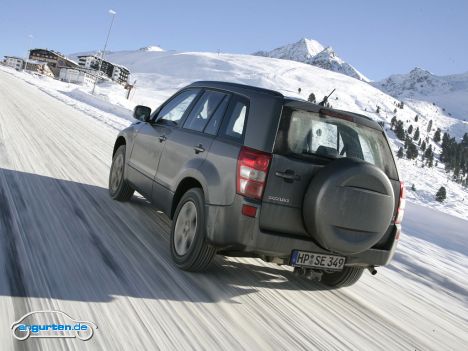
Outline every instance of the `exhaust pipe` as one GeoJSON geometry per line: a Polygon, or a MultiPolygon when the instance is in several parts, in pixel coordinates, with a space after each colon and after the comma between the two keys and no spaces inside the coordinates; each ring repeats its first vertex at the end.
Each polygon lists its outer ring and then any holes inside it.
{"type": "Polygon", "coordinates": [[[305,273],[305,269],[304,269],[300,267],[294,267],[293,274],[297,276],[303,276],[305,273]]]}
{"type": "Polygon", "coordinates": [[[305,278],[309,280],[312,280],[320,282],[322,277],[322,272],[316,271],[315,271],[312,269],[308,269],[306,273],[305,278]]]}
{"type": "Polygon", "coordinates": [[[374,266],[369,266],[371,267],[367,267],[367,268],[373,276],[377,274],[377,271],[374,266]]]}
{"type": "Polygon", "coordinates": [[[294,267],[293,274],[297,276],[302,276],[307,279],[310,280],[321,281],[322,276],[322,272],[307,268],[298,267],[294,267]]]}

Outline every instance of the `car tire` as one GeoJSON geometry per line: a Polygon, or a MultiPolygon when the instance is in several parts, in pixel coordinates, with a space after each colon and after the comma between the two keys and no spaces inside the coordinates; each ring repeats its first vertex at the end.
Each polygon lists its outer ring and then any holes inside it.
{"type": "Polygon", "coordinates": [[[126,146],[122,144],[117,150],[114,155],[110,172],[109,177],[109,193],[111,197],[115,200],[124,202],[129,200],[133,196],[134,190],[128,183],[124,176],[125,172],[125,164],[126,146]]]}
{"type": "Polygon", "coordinates": [[[176,209],[172,224],[170,242],[171,255],[174,262],[177,267],[185,271],[198,272],[206,270],[216,253],[216,249],[206,242],[206,232],[205,209],[204,195],[201,189],[197,188],[192,188],[183,195],[176,209]]]}
{"type": "Polygon", "coordinates": [[[327,286],[336,289],[350,286],[354,284],[359,280],[363,273],[364,268],[360,267],[345,267],[342,271],[338,272],[328,273],[323,273],[321,280],[322,283],[327,286]]]}

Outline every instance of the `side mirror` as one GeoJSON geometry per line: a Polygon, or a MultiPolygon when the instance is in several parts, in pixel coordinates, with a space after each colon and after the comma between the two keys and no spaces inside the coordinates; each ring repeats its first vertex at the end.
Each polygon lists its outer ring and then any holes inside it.
{"type": "Polygon", "coordinates": [[[138,120],[145,122],[149,120],[151,113],[151,108],[141,105],[137,105],[134,110],[133,117],[138,120]]]}

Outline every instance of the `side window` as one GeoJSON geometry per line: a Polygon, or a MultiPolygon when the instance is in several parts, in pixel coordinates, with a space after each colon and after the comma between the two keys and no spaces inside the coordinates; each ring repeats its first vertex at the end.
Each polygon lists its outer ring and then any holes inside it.
{"type": "Polygon", "coordinates": [[[216,111],[226,94],[220,92],[212,91],[206,91],[203,95],[198,101],[190,113],[184,124],[184,128],[192,130],[201,132],[205,127],[210,119],[216,111]]]}
{"type": "Polygon", "coordinates": [[[241,140],[243,135],[244,130],[244,126],[246,119],[248,107],[248,103],[244,99],[240,100],[235,101],[232,109],[230,109],[230,113],[227,120],[227,123],[224,129],[223,134],[229,137],[241,140]]]}
{"type": "Polygon", "coordinates": [[[229,101],[229,97],[227,94],[219,105],[214,114],[211,118],[207,126],[204,131],[205,133],[213,135],[216,135],[217,133],[228,105],[229,101]]]}
{"type": "Polygon", "coordinates": [[[197,95],[199,91],[195,89],[191,89],[182,92],[175,97],[164,106],[157,116],[157,120],[162,122],[174,125],[178,125],[183,116],[185,112],[197,95]]]}

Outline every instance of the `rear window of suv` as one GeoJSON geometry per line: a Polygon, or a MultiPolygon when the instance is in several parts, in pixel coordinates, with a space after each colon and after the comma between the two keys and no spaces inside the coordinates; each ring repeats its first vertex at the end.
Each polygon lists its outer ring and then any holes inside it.
{"type": "Polygon", "coordinates": [[[301,158],[319,157],[333,159],[347,157],[360,159],[375,165],[385,172],[390,179],[399,179],[390,148],[383,132],[354,122],[307,111],[285,108],[283,114],[275,146],[275,152],[301,158]]]}

